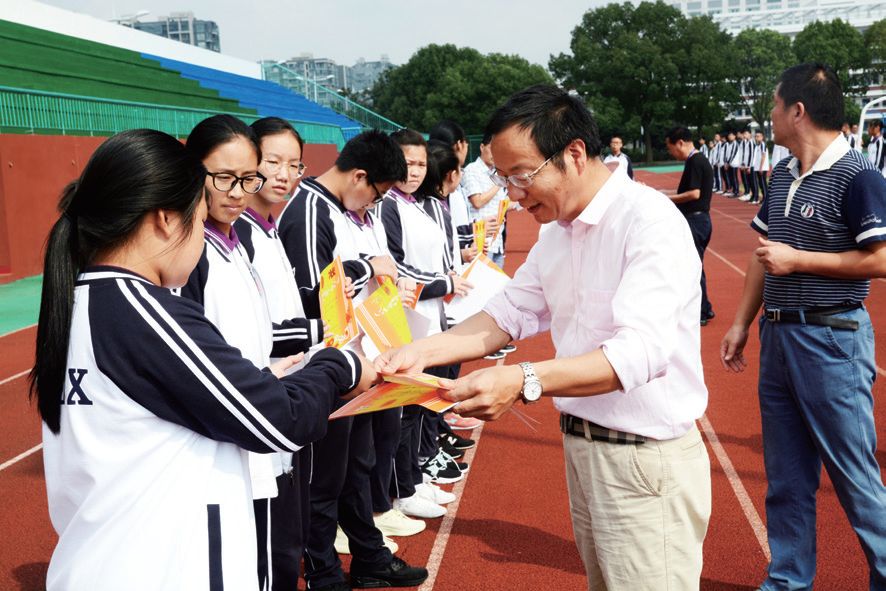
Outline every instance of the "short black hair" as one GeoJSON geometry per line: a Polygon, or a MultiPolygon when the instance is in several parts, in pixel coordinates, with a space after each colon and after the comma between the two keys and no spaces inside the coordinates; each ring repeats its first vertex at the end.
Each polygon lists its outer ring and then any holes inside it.
{"type": "Polygon", "coordinates": [[[593,116],[580,98],[552,85],[535,85],[518,92],[511,96],[505,104],[493,113],[485,129],[485,135],[491,137],[515,125],[524,130],[528,129],[538,149],[544,158],[559,157],[552,159],[558,168],[563,168],[563,161],[558,154],[576,139],[583,140],[588,157],[599,156],[602,148],[597,126],[593,116]]]}
{"type": "Polygon", "coordinates": [[[291,133],[295,138],[299,145],[299,151],[304,152],[304,143],[303,139],[293,125],[284,119],[277,117],[266,117],[254,121],[250,126],[254,131],[259,142],[266,136],[282,133],[291,133]]]}
{"type": "Polygon", "coordinates": [[[368,183],[379,183],[405,181],[407,177],[407,166],[403,152],[399,145],[384,132],[377,130],[370,130],[361,133],[350,140],[344,146],[335,162],[336,168],[343,172],[359,169],[366,171],[368,183]]]}
{"type": "Polygon", "coordinates": [[[692,133],[686,126],[678,125],[668,129],[665,135],[667,141],[672,144],[676,144],[677,140],[682,140],[686,142],[692,142],[692,133]]]}
{"type": "Polygon", "coordinates": [[[429,131],[429,140],[438,140],[452,146],[461,141],[467,141],[465,133],[463,128],[455,122],[451,120],[446,119],[440,121],[429,131]]]}
{"type": "Polygon", "coordinates": [[[390,136],[399,146],[418,146],[427,147],[427,143],[423,136],[419,132],[409,129],[404,128],[391,133],[390,136]]]}
{"type": "Polygon", "coordinates": [[[776,92],[783,102],[786,108],[798,103],[802,103],[811,121],[822,130],[835,131],[839,130],[845,117],[842,87],[838,77],[830,67],[821,63],[808,62],[788,68],[780,76],[776,92]]]}
{"type": "Polygon", "coordinates": [[[610,137],[610,142],[615,139],[619,139],[620,140],[624,143],[622,136],[618,134],[615,134],[610,137]]]}
{"type": "Polygon", "coordinates": [[[882,128],[882,123],[881,119],[873,119],[875,120],[871,120],[868,124],[868,128],[873,127],[878,128],[882,128]]]}
{"type": "Polygon", "coordinates": [[[254,130],[239,118],[226,114],[219,114],[203,120],[193,128],[186,141],[186,148],[202,161],[211,153],[220,146],[233,140],[238,136],[246,139],[254,146],[257,160],[261,161],[261,153],[259,143],[254,130]]]}

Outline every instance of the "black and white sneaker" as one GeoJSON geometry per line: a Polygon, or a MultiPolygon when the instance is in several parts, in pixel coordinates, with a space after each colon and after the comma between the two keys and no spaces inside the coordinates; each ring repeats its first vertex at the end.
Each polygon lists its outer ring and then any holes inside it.
{"type": "Polygon", "coordinates": [[[476,444],[474,440],[456,435],[455,433],[447,432],[439,434],[441,443],[445,442],[448,447],[460,450],[465,450],[473,448],[476,444]]]}
{"type": "Polygon", "coordinates": [[[441,449],[434,457],[430,458],[423,463],[420,468],[422,473],[427,477],[428,481],[440,484],[447,484],[460,481],[464,477],[456,462],[441,449]]]}

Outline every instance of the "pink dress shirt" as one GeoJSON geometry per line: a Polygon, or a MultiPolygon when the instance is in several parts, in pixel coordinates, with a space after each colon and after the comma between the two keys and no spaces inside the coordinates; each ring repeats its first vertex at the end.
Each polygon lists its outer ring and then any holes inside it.
{"type": "Polygon", "coordinates": [[[622,171],[615,172],[573,223],[553,223],[549,231],[543,233],[506,289],[488,303],[484,310],[513,339],[523,339],[549,329],[558,358],[578,356],[601,348],[621,381],[623,390],[588,397],[554,397],[557,409],[612,429],[663,440],[676,438],[685,434],[706,409],[707,397],[700,355],[700,263],[686,220],[665,195],[630,180],[622,171]]]}

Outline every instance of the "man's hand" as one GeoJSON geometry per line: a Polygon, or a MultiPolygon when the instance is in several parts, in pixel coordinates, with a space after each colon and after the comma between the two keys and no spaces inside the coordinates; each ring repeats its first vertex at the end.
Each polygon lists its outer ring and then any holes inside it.
{"type": "Polygon", "coordinates": [[[290,369],[303,360],[304,356],[304,352],[299,354],[288,356],[270,364],[269,368],[272,374],[276,376],[279,379],[285,376],[290,369]]]}
{"type": "Polygon", "coordinates": [[[764,267],[767,273],[771,275],[789,275],[797,270],[800,258],[800,251],[782,243],[770,241],[764,238],[759,237],[760,246],[755,251],[758,260],[764,267]]]}
{"type": "Polygon", "coordinates": [[[454,389],[443,392],[442,397],[458,404],[451,410],[463,416],[479,418],[485,420],[497,420],[519,399],[523,384],[523,372],[517,364],[480,369],[456,381],[454,389]]]}
{"type": "Polygon", "coordinates": [[[742,325],[734,324],[727,332],[724,336],[720,348],[720,354],[721,362],[727,371],[739,373],[743,371],[747,365],[743,352],[745,346],[748,338],[748,329],[742,325]]]}
{"type": "Polygon", "coordinates": [[[388,276],[396,281],[398,277],[398,272],[395,264],[393,260],[390,256],[384,255],[386,256],[379,256],[369,259],[369,262],[372,267],[374,276],[388,276]]]}
{"type": "Polygon", "coordinates": [[[350,400],[368,389],[380,381],[380,377],[373,363],[369,360],[362,356],[359,356],[361,364],[361,375],[356,387],[341,398],[350,400]]]}
{"type": "Polygon", "coordinates": [[[406,373],[419,373],[424,371],[425,367],[425,361],[422,357],[418,349],[413,345],[404,345],[403,347],[393,348],[383,353],[375,359],[374,364],[375,368],[378,372],[383,374],[406,373]]]}
{"type": "Polygon", "coordinates": [[[413,307],[415,303],[415,299],[416,281],[410,278],[401,276],[396,283],[399,296],[403,305],[409,307],[413,307]]]}

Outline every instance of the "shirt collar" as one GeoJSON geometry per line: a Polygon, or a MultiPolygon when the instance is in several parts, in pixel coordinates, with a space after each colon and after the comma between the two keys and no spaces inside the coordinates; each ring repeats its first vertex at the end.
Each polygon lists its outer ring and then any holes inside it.
{"type": "Polygon", "coordinates": [[[615,172],[611,173],[609,178],[599,190],[584,209],[571,224],[560,224],[567,226],[574,226],[579,222],[589,225],[594,225],[598,224],[612,203],[624,188],[625,183],[629,180],[627,174],[619,168],[615,172]]]}
{"type": "Polygon", "coordinates": [[[204,232],[221,242],[230,251],[234,251],[240,242],[233,225],[231,227],[231,232],[230,237],[226,236],[208,221],[204,221],[204,232]]]}
{"type": "Polygon", "coordinates": [[[828,170],[837,162],[850,151],[850,147],[840,133],[835,138],[821,154],[818,158],[815,163],[804,175],[800,176],[800,162],[795,155],[788,164],[788,169],[794,178],[797,179],[807,176],[812,173],[828,170]]]}
{"type": "Polygon", "coordinates": [[[301,180],[301,184],[305,184],[312,190],[321,194],[336,205],[341,212],[346,212],[347,210],[344,206],[341,200],[322,184],[316,180],[316,177],[308,177],[301,180]]]}
{"type": "Polygon", "coordinates": [[[417,204],[417,201],[413,195],[406,193],[395,187],[392,187],[389,192],[392,195],[396,198],[397,197],[409,203],[417,204]]]}
{"type": "Polygon", "coordinates": [[[272,215],[266,219],[260,214],[250,207],[246,208],[245,212],[252,219],[267,233],[271,233],[272,231],[277,229],[275,221],[272,215]]]}
{"type": "Polygon", "coordinates": [[[371,214],[368,210],[365,214],[364,219],[361,219],[357,213],[349,210],[348,209],[345,213],[346,216],[358,226],[362,228],[362,227],[371,228],[373,227],[373,219],[371,214]]]}

